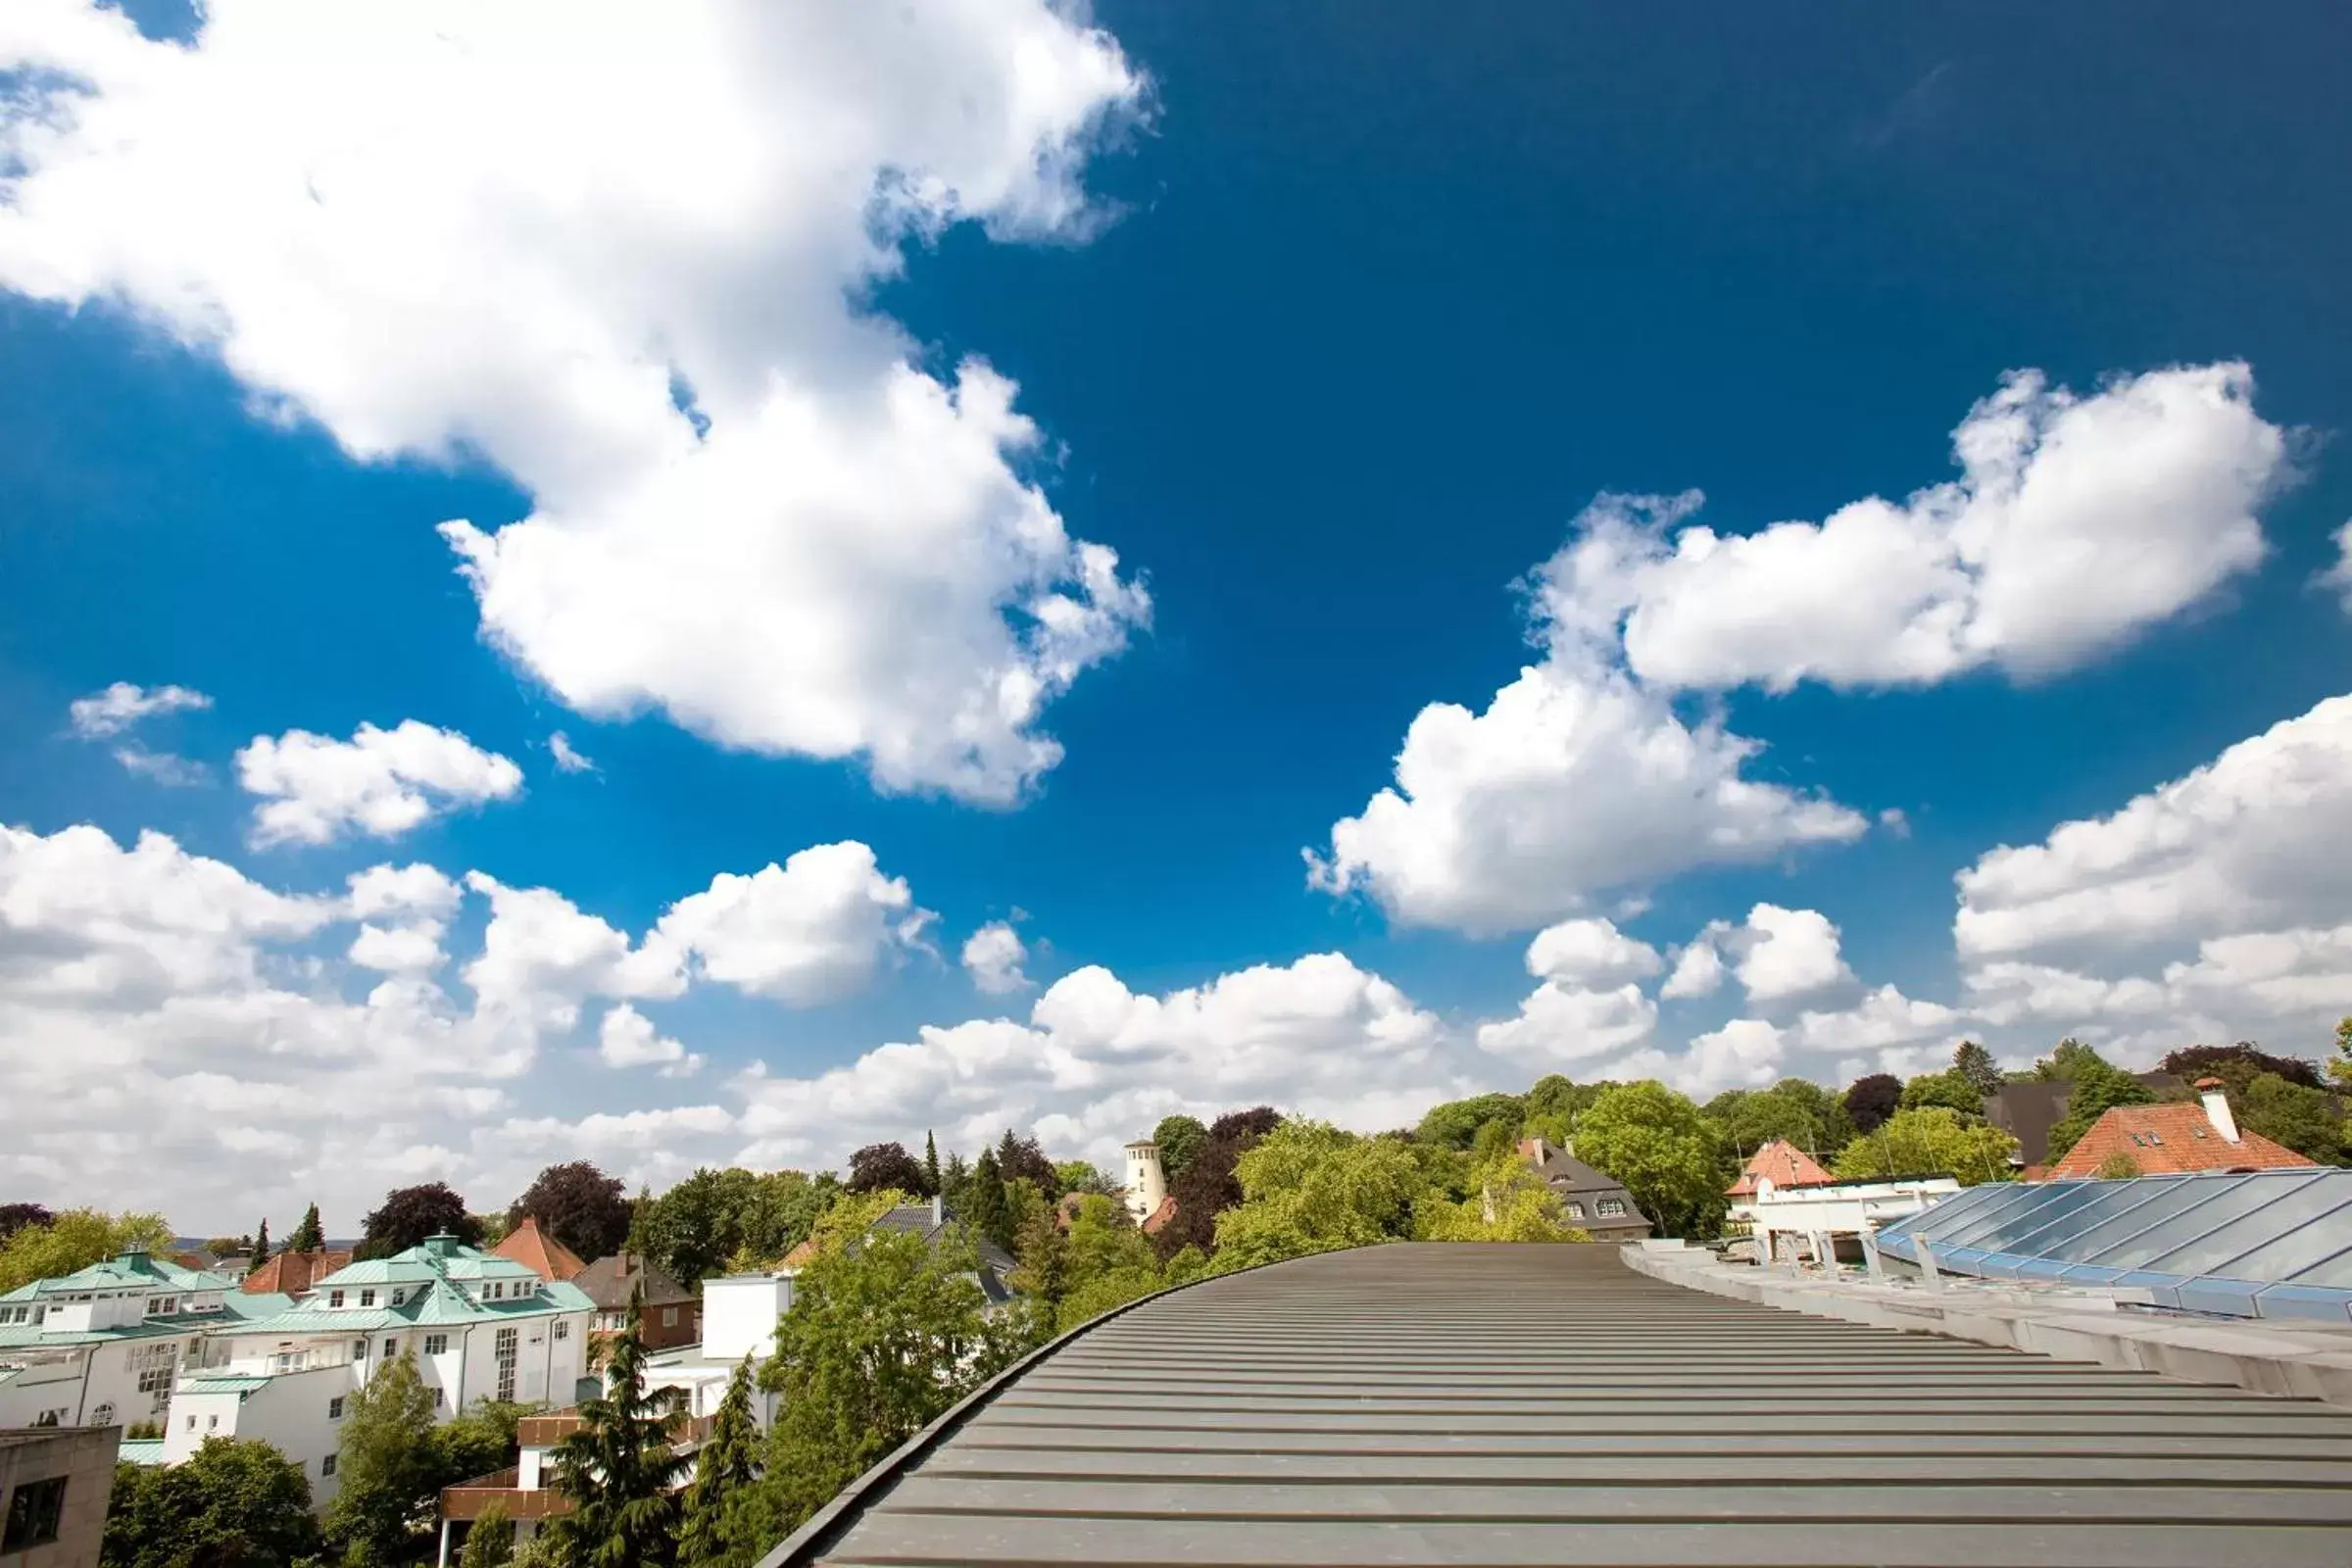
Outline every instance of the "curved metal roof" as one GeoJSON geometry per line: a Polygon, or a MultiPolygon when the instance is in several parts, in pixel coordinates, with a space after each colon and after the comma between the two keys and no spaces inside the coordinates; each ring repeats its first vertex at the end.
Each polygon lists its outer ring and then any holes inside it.
{"type": "Polygon", "coordinates": [[[1968,1190],[1878,1232],[1881,1252],[1916,1265],[1922,1240],[1939,1269],[1987,1277],[2144,1291],[2156,1305],[2202,1312],[2344,1324],[2352,1321],[2352,1170],[2305,1168],[2254,1172],[2150,1176],[2122,1181],[2077,1180],[1992,1184],[1968,1190]]]}
{"type": "Polygon", "coordinates": [[[2352,1412],[1833,1321],[1688,1291],[1633,1273],[1607,1246],[1396,1245],[1310,1257],[1161,1294],[1066,1339],[908,1445],[761,1564],[1095,1563],[1931,1564],[1996,1562],[2146,1568],[2343,1563],[2352,1526],[2352,1412]]]}

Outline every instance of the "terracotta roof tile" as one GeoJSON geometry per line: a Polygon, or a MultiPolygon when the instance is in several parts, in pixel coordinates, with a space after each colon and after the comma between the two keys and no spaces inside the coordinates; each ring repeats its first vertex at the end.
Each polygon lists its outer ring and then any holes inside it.
{"type": "Polygon", "coordinates": [[[2103,1162],[2118,1154],[2129,1155],[2142,1174],[2174,1174],[2193,1172],[2311,1167],[2316,1162],[2256,1133],[2241,1129],[2239,1143],[2226,1142],[2198,1102],[2172,1102],[2113,1107],[2105,1112],[2067,1154],[2046,1170],[2049,1180],[2092,1177],[2103,1162]]]}
{"type": "Polygon", "coordinates": [[[586,1263],[559,1241],[541,1229],[535,1216],[527,1215],[491,1250],[496,1255],[520,1264],[550,1281],[570,1281],[586,1267],[586,1263]]]}
{"type": "Polygon", "coordinates": [[[1776,1188],[1833,1184],[1837,1178],[1805,1152],[1784,1139],[1774,1139],[1763,1145],[1744,1166],[1740,1177],[1727,1191],[1729,1197],[1745,1197],[1755,1194],[1760,1178],[1769,1178],[1776,1188]]]}
{"type": "Polygon", "coordinates": [[[1145,1235],[1156,1235],[1174,1217],[1176,1210],[1176,1199],[1172,1195],[1164,1197],[1142,1223],[1141,1228],[1145,1235]]]}
{"type": "Polygon", "coordinates": [[[247,1294],[275,1294],[295,1298],[309,1294],[316,1282],[351,1265],[354,1256],[348,1249],[280,1252],[252,1270],[241,1280],[240,1289],[247,1294]]]}

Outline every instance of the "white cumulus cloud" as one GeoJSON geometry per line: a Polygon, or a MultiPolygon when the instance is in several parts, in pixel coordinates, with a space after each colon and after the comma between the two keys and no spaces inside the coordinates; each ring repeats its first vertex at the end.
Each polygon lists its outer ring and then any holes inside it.
{"type": "Polygon", "coordinates": [[[1841,956],[1839,929],[1818,910],[1787,908],[1762,902],[1751,908],[1740,939],[1743,946],[1735,971],[1750,1002],[1769,1003],[1810,996],[1853,982],[1854,977],[1841,956]]]}
{"type": "Polygon", "coordinates": [[[751,875],[719,874],[706,891],[678,900],[645,940],[648,954],[692,955],[698,976],[729,984],[746,993],[802,1004],[831,1000],[863,987],[886,953],[914,944],[931,915],[914,907],[906,881],[883,875],[869,847],[854,840],[805,849],[751,875]]]}
{"type": "Polygon", "coordinates": [[[99,692],[74,701],[70,706],[70,717],[74,734],[88,740],[115,737],[146,717],[176,711],[211,709],[214,700],[204,693],[173,684],[148,689],[126,682],[116,682],[99,692]]]}
{"type": "Polygon", "coordinates": [[[2049,386],[2039,371],[2016,371],[1967,415],[1952,438],[1961,478],[1918,491],[1900,504],[1870,496],[1814,522],[1789,520],[1740,536],[1684,523],[1698,502],[1694,493],[1662,507],[1604,497],[1541,581],[1554,616],[1599,635],[1621,635],[1628,667],[1649,684],[1690,689],[1759,683],[1777,692],[1811,678],[1839,686],[1929,684],[1987,662],[2030,676],[2074,666],[2194,605],[2265,557],[2259,507],[2291,476],[2288,433],[2255,415],[2251,372],[2242,363],[2150,370],[2083,395],[2049,386]]]}
{"type": "Polygon", "coordinates": [[[550,734],[548,745],[551,755],[559,770],[565,772],[598,772],[595,762],[576,749],[562,730],[550,734]]]}
{"type": "Polygon", "coordinates": [[[1022,968],[1027,956],[1027,949],[1010,924],[999,921],[982,926],[967,939],[961,950],[961,962],[976,989],[986,995],[1010,995],[1026,989],[1030,983],[1022,968]]]}
{"type": "Polygon", "coordinates": [[[350,831],[385,839],[412,830],[437,812],[511,798],[521,792],[522,773],[510,759],[475,747],[465,735],[411,719],[388,731],[364,722],[348,742],[297,729],[278,737],[258,736],[236,755],[239,782],[247,792],[265,799],[255,811],[253,837],[256,844],[325,844],[350,831]]]}
{"type": "Polygon", "coordinates": [[[902,8],[855,0],[681,0],[666,7],[455,0],[213,0],[192,44],[156,43],[93,0],[14,0],[0,28],[0,70],[24,73],[0,121],[0,286],[66,305],[120,301],[182,342],[215,355],[277,414],[316,419],[357,459],[486,457],[531,492],[533,513],[496,531],[445,524],[491,639],[569,706],[598,716],[654,709],[718,743],[762,753],[861,760],[882,786],[1012,802],[1060,755],[1040,724],[1049,701],[1148,618],[1149,599],[1105,548],[1072,538],[1030,469],[1044,443],[1005,379],[976,360],[935,374],[923,350],[866,304],[914,243],[970,220],[998,238],[1083,239],[1100,220],[1080,186],[1088,156],[1143,113],[1147,85],[1110,36],[1053,0],[954,0],[902,8]]]}
{"type": "Polygon", "coordinates": [[[700,1070],[705,1058],[688,1052],[678,1040],[659,1035],[653,1023],[625,1002],[607,1011],[599,1030],[599,1055],[608,1065],[618,1068],[652,1065],[664,1077],[687,1077],[700,1070]]]}

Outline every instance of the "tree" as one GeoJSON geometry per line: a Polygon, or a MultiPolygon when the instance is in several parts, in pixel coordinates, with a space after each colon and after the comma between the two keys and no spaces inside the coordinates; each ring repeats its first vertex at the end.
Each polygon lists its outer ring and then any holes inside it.
{"type": "Polygon", "coordinates": [[[34,1202],[13,1202],[0,1205],[0,1243],[4,1243],[20,1231],[29,1226],[47,1227],[55,1217],[45,1206],[34,1202]]]}
{"type": "Polygon", "coordinates": [[[1496,1120],[1508,1122],[1514,1135],[1527,1110],[1521,1097],[1496,1092],[1437,1105],[1425,1113],[1417,1127],[1415,1135],[1426,1141],[1460,1150],[1469,1149],[1482,1125],[1496,1120]]]}
{"type": "Polygon", "coordinates": [[[1899,1102],[1901,1108],[1910,1109],[1938,1105],[1954,1110],[1965,1118],[1983,1119],[1983,1094],[1971,1078],[1956,1068],[1945,1072],[1919,1075],[1910,1080],[1904,1087],[1899,1102]]]}
{"type": "Polygon", "coordinates": [[[1567,1222],[1562,1200],[1527,1161],[1511,1153],[1473,1167],[1467,1182],[1468,1194],[1457,1201],[1434,1189],[1415,1202],[1414,1235],[1418,1240],[1451,1242],[1590,1242],[1591,1234],[1567,1222]]]}
{"type": "Polygon", "coordinates": [[[1150,1241],[1128,1221],[1124,1209],[1109,1198],[1090,1195],[1078,1202],[1059,1250],[1060,1289],[1055,1298],[1054,1327],[1064,1333],[1108,1310],[1162,1288],[1163,1271],[1150,1241]]]}
{"type": "Polygon", "coordinates": [[[1152,1239],[1163,1259],[1189,1246],[1207,1251],[1215,1246],[1215,1221],[1218,1214],[1243,1200],[1242,1189],[1234,1173],[1238,1160],[1263,1137],[1282,1124],[1282,1117],[1268,1105],[1225,1114],[1212,1124],[1183,1175],[1170,1184],[1176,1212],[1152,1239]]]}
{"type": "Polygon", "coordinates": [[[711,1431],[695,1460],[695,1477],[684,1497],[677,1559],[680,1568],[748,1568],[764,1543],[744,1543],[737,1534],[743,1503],[758,1477],[758,1433],[752,1410],[753,1368],[748,1358],[738,1364],[713,1418],[711,1431]]]}
{"type": "Polygon", "coordinates": [[[1783,1139],[1824,1159],[1831,1159],[1853,1137],[1853,1126],[1840,1097],[1801,1079],[1785,1079],[1766,1091],[1731,1091],[1708,1103],[1704,1113],[1719,1124],[1728,1143],[1727,1157],[1735,1165],[1773,1139],[1783,1139]]]}
{"type": "Polygon", "coordinates": [[[435,1409],[433,1394],[419,1375],[413,1352],[405,1347],[393,1360],[382,1364],[349,1399],[338,1445],[339,1491],[326,1511],[326,1532],[348,1568],[387,1568],[406,1559],[411,1543],[419,1535],[442,1479],[433,1430],[435,1409]]]}
{"type": "Polygon", "coordinates": [[[1652,1080],[1614,1086],[1599,1097],[1578,1122],[1577,1150],[1581,1157],[1624,1185],[1636,1203],[1663,1235],[1692,1237],[1711,1235],[1719,1228],[1724,1207],[1717,1130],[1689,1099],[1652,1080]]]}
{"type": "Polygon", "coordinates": [[[481,1231],[468,1213],[464,1199],[444,1183],[433,1182],[388,1192],[383,1203],[365,1217],[362,1240],[354,1254],[358,1258],[384,1258],[418,1246],[432,1235],[450,1234],[466,1245],[478,1245],[481,1231]]]}
{"type": "Polygon", "coordinates": [[[578,1160],[548,1165],[506,1211],[510,1230],[527,1216],[536,1218],[542,1229],[584,1260],[600,1259],[620,1250],[629,1233],[632,1211],[623,1184],[587,1160],[578,1160]]]}
{"type": "Polygon", "coordinates": [[[1026,1180],[1034,1184],[1040,1194],[1049,1201],[1057,1199],[1062,1191],[1054,1162],[1045,1154],[1036,1137],[1019,1139],[1007,1128],[996,1152],[1000,1175],[1006,1182],[1026,1180]]]}
{"type": "Polygon", "coordinates": [[[318,1251],[324,1249],[325,1241],[318,1205],[314,1202],[308,1205],[300,1222],[285,1243],[285,1250],[300,1252],[318,1251]]]}
{"type": "Polygon", "coordinates": [[[170,1467],[119,1463],[105,1524],[99,1562],[106,1568],[283,1568],[315,1557],[322,1544],[304,1469],[267,1443],[209,1438],[185,1463],[170,1467]]]}
{"type": "Polygon", "coordinates": [[[2003,1074],[1992,1054],[1982,1045],[1973,1041],[1964,1041],[1955,1049],[1952,1070],[1970,1083],[1981,1099],[1997,1093],[2004,1084],[2003,1074]]]}
{"type": "Polygon", "coordinates": [[[927,1130],[925,1154],[923,1163],[925,1183],[924,1191],[929,1194],[937,1194],[941,1191],[940,1184],[941,1171],[935,1135],[927,1130]]]}
{"type": "Polygon", "coordinates": [[[2116,1106],[2149,1103],[2157,1097],[2133,1075],[2107,1063],[2085,1047],[2079,1047],[2079,1054],[2066,1064],[2071,1083],[2065,1114],[2050,1132],[2046,1160],[2055,1163],[2065,1156],[2106,1110],[2116,1106]]]}
{"type": "Polygon", "coordinates": [[[2279,1075],[2268,1072],[2256,1075],[2239,1098],[2238,1120],[2247,1129],[2321,1163],[2340,1165],[2348,1163],[2344,1121],[2337,1113],[2334,1101],[2326,1091],[2290,1081],[2279,1075]]]}
{"type": "Polygon", "coordinates": [[[862,1246],[823,1249],[798,1275],[791,1304],[778,1324],[774,1353],[760,1371],[761,1387],[781,1396],[768,1440],[762,1475],[743,1506],[740,1538],[770,1544],[796,1529],[846,1485],[1028,1348],[1027,1343],[994,1326],[984,1313],[985,1298],[970,1276],[978,1261],[968,1242],[953,1234],[934,1247],[912,1233],[884,1231],[867,1237],[862,1246]]]}
{"type": "Polygon", "coordinates": [[[430,1434],[430,1490],[436,1493],[442,1489],[514,1465],[519,1454],[518,1430],[520,1419],[541,1409],[543,1405],[480,1398],[450,1419],[434,1426],[430,1434]]]}
{"type": "Polygon", "coordinates": [[[2074,1082],[2086,1067],[2103,1068],[2111,1066],[2091,1048],[2071,1036],[2060,1041],[2048,1057],[2037,1060],[2033,1070],[2035,1080],[2047,1082],[2074,1082]]]}
{"type": "Polygon", "coordinates": [[[1021,1228],[1014,1248],[1016,1266],[1006,1281],[1012,1288],[1040,1301],[1048,1311],[1057,1310],[1069,1285],[1068,1239],[1055,1213],[1049,1211],[1030,1217],[1021,1228]]]}
{"type": "Polygon", "coordinates": [[[975,1164],[965,1194],[965,1207],[959,1216],[974,1233],[1004,1243],[1000,1238],[1017,1235],[1015,1220],[994,1150],[984,1150],[975,1164]]]}
{"type": "Polygon", "coordinates": [[[1117,1197],[1121,1192],[1120,1186],[1088,1160],[1073,1159],[1054,1162],[1058,1188],[1063,1197],[1073,1193],[1117,1197]]]}
{"type": "Polygon", "coordinates": [[[272,1255],[270,1246],[268,1220],[266,1216],[257,1225],[253,1265],[257,1267],[272,1255]]]}
{"type": "Polygon", "coordinates": [[[130,1213],[115,1216],[87,1208],[60,1211],[45,1224],[28,1224],[17,1230],[0,1248],[0,1293],[12,1291],[33,1281],[71,1274],[128,1250],[164,1250],[172,1240],[172,1229],[159,1213],[130,1213]]]}
{"type": "Polygon", "coordinates": [[[642,1197],[636,1206],[627,1244],[630,1250],[654,1261],[679,1281],[689,1285],[728,1269],[732,1260],[745,1255],[763,1265],[773,1263],[804,1240],[843,1191],[830,1172],[813,1177],[792,1169],[761,1174],[731,1167],[699,1169],[660,1198],[642,1197]]]}
{"type": "Polygon", "coordinates": [[[1244,1201],[1216,1217],[1213,1268],[1220,1272],[1315,1252],[1368,1245],[1410,1233],[1412,1201],[1421,1188],[1420,1168],[1407,1149],[1394,1141],[1359,1137],[1323,1122],[1290,1121],[1269,1133],[1238,1160],[1235,1173],[1244,1201]]]}
{"type": "Polygon", "coordinates": [[[640,1287],[633,1295],[622,1330],[607,1345],[604,1366],[607,1394],[578,1402],[579,1426],[552,1448],[553,1488],[571,1501],[571,1509],[547,1525],[561,1555],[574,1568],[636,1568],[672,1562],[678,1502],[671,1486],[692,1461],[676,1449],[681,1420],[666,1391],[646,1390],[640,1287]]]}
{"type": "Polygon", "coordinates": [[[1207,1136],[1207,1129],[1198,1118],[1184,1114],[1172,1114],[1161,1119],[1153,1130],[1152,1141],[1159,1151],[1164,1175],[1172,1183],[1189,1167],[1197,1152],[1207,1136]]]}
{"type": "Polygon", "coordinates": [[[2335,1051],[2325,1065],[2329,1079],[2341,1090],[2352,1090],[2352,1015],[2339,1020],[2335,1033],[2335,1051]]]}
{"type": "Polygon", "coordinates": [[[2241,1042],[2226,1047],[2193,1046],[2171,1052],[2159,1063],[2159,1069],[2191,1084],[2205,1075],[2221,1078],[2233,1096],[2241,1094],[2254,1077],[2268,1071],[2290,1083],[2318,1090],[2326,1087],[2320,1067],[2305,1059],[2274,1055],[2261,1051],[2251,1042],[2241,1042]]]}
{"type": "Polygon", "coordinates": [[[486,1505],[467,1530],[458,1561],[460,1568],[505,1568],[513,1562],[514,1546],[514,1528],[502,1503],[494,1500],[486,1505]]]}
{"type": "Polygon", "coordinates": [[[1904,1086],[1900,1080],[1888,1073],[1877,1073],[1858,1078],[1846,1091],[1843,1102],[1852,1126],[1858,1134],[1867,1134],[1879,1128],[1899,1108],[1904,1086]]]}
{"type": "Polygon", "coordinates": [[[2097,1180],[2127,1180],[2135,1178],[2142,1174],[2137,1160],[2128,1152],[2118,1151],[2101,1161],[2093,1173],[2097,1180]]]}
{"type": "Polygon", "coordinates": [[[852,1155],[845,1190],[854,1193],[864,1193],[887,1188],[928,1196],[924,1168],[900,1144],[893,1142],[864,1146],[852,1155]]]}
{"type": "Polygon", "coordinates": [[[2018,1145],[2016,1139],[1983,1122],[1971,1122],[1947,1106],[1928,1106],[1899,1111],[1878,1128],[1850,1143],[1835,1164],[1835,1173],[1842,1179],[1859,1180],[1948,1173],[1965,1186],[2009,1179],[2018,1145]]]}

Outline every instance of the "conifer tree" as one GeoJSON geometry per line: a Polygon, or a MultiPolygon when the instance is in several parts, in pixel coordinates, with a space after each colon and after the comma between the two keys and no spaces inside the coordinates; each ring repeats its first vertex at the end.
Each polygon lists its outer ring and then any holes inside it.
{"type": "Polygon", "coordinates": [[[941,1171],[934,1133],[926,1131],[926,1150],[924,1159],[924,1170],[927,1187],[926,1197],[941,1194],[941,1171]]]}
{"type": "Polygon", "coordinates": [[[974,1234],[994,1239],[1010,1229],[1013,1218],[995,1150],[984,1150],[973,1167],[966,1194],[966,1211],[959,1216],[974,1234]]]}
{"type": "Polygon", "coordinates": [[[284,1250],[300,1252],[316,1251],[323,1249],[325,1245],[318,1206],[315,1202],[310,1204],[297,1228],[284,1245],[284,1250]]]}
{"type": "Polygon", "coordinates": [[[572,1501],[572,1511],[548,1523],[560,1557],[573,1568],[662,1568],[674,1561],[677,1499],[671,1486],[692,1461],[676,1449],[680,1420],[666,1393],[650,1394],[645,1387],[646,1353],[642,1336],[642,1286],[633,1293],[624,1327],[606,1349],[606,1395],[579,1402],[580,1427],[553,1448],[554,1488],[572,1501]]]}
{"type": "Polygon", "coordinates": [[[730,1524],[741,1512],[737,1505],[758,1478],[758,1434],[752,1411],[752,1362],[748,1357],[737,1366],[713,1420],[712,1430],[697,1457],[695,1478],[685,1494],[678,1556],[679,1568],[748,1568],[758,1553],[736,1539],[742,1532],[730,1524]]]}
{"type": "Polygon", "coordinates": [[[257,1267],[271,1255],[269,1232],[268,1221],[265,1216],[260,1222],[256,1233],[255,1248],[252,1259],[253,1266],[257,1267]]]}

